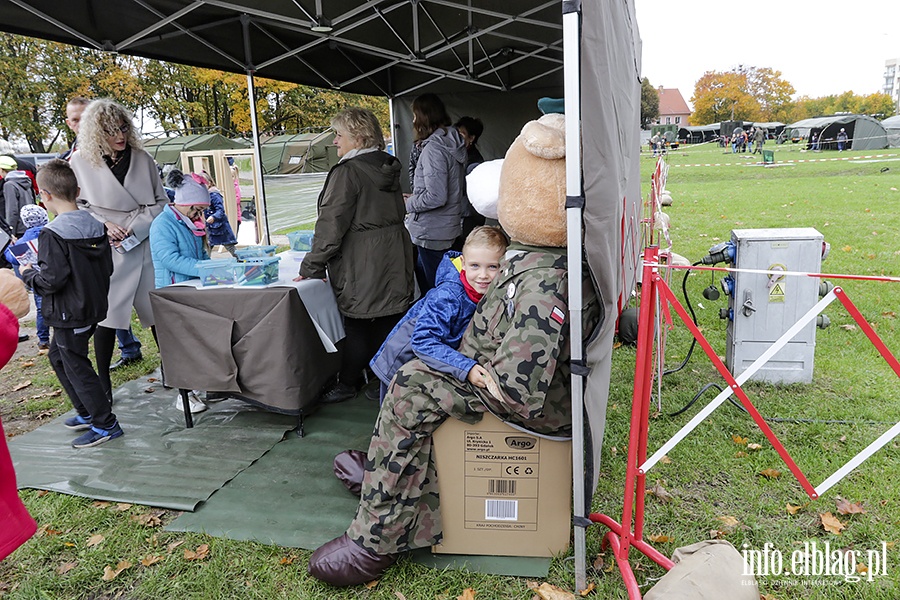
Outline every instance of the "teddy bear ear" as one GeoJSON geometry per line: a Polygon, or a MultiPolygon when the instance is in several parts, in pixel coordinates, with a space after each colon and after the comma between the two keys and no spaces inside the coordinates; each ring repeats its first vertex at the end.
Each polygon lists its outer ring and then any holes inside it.
{"type": "Polygon", "coordinates": [[[543,159],[559,159],[565,157],[565,116],[560,114],[548,114],[535,121],[531,121],[524,126],[520,134],[525,148],[530,153],[543,159]]]}
{"type": "Polygon", "coordinates": [[[497,205],[498,201],[501,171],[504,159],[498,159],[478,164],[466,177],[467,196],[473,208],[480,214],[488,218],[497,219],[497,205]]]}

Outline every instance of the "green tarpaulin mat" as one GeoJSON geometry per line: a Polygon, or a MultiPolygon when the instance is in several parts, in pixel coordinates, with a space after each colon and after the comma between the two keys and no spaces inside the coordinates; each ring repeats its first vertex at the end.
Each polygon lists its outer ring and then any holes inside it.
{"type": "MultiPolygon", "coordinates": [[[[214,536],[311,550],[344,532],[355,514],[358,502],[333,475],[332,464],[335,455],[346,449],[367,449],[377,412],[377,404],[360,397],[338,405],[324,406],[305,420],[305,434],[303,438],[290,434],[252,465],[243,471],[193,512],[183,514],[165,528],[170,531],[202,532],[214,536]]],[[[434,555],[427,549],[411,553],[411,560],[439,569],[452,568],[501,575],[544,577],[548,574],[550,559],[513,557],[434,555]]]]}
{"type": "Polygon", "coordinates": [[[164,390],[157,375],[134,380],[115,391],[114,411],[126,435],[94,448],[73,449],[70,444],[80,433],[64,428],[63,419],[75,415],[72,411],[29,433],[8,440],[19,488],[33,488],[98,499],[190,511],[265,453],[296,425],[296,418],[262,411],[236,399],[211,403],[211,410],[194,415],[194,429],[186,429],[183,413],[175,407],[176,390],[164,390]]]}

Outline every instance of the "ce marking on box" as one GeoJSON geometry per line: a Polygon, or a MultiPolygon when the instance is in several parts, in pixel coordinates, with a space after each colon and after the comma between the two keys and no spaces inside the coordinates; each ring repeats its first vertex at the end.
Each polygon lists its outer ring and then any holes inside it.
{"type": "Polygon", "coordinates": [[[523,475],[531,475],[534,473],[534,469],[529,466],[523,468],[520,464],[515,466],[510,465],[505,467],[505,471],[507,475],[514,475],[518,476],[523,475]]]}

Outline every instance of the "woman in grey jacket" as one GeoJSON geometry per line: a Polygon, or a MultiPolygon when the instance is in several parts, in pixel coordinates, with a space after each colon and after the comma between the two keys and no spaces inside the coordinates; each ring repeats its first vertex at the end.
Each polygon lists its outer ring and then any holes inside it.
{"type": "Polygon", "coordinates": [[[442,101],[435,94],[423,94],[415,99],[412,104],[415,142],[424,140],[413,178],[413,192],[405,200],[407,214],[406,225],[417,251],[416,276],[422,295],[434,287],[437,268],[444,254],[452,245],[461,232],[462,212],[465,194],[465,170],[467,158],[466,144],[459,132],[454,128],[442,101]]]}
{"type": "Polygon", "coordinates": [[[132,115],[125,107],[110,99],[97,99],[90,103],[81,118],[78,147],[69,160],[80,185],[79,206],[105,225],[113,250],[113,271],[108,295],[109,305],[106,319],[100,322],[94,336],[97,371],[107,393],[111,397],[109,370],[115,343],[115,329],[129,329],[133,306],[143,326],[152,328],[154,321],[148,293],[155,288],[155,274],[148,240],[151,223],[169,202],[152,157],[142,149],[140,137],[132,122],[132,115]]]}

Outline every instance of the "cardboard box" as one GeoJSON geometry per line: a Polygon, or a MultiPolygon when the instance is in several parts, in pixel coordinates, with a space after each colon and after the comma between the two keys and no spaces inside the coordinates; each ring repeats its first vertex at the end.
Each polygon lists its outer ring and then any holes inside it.
{"type": "Polygon", "coordinates": [[[434,454],[440,494],[440,507],[443,524],[443,542],[431,548],[434,553],[480,555],[549,557],[567,549],[571,532],[572,473],[571,442],[550,441],[516,430],[488,413],[478,424],[470,425],[449,417],[434,433],[434,454]]]}

